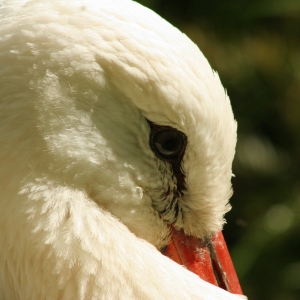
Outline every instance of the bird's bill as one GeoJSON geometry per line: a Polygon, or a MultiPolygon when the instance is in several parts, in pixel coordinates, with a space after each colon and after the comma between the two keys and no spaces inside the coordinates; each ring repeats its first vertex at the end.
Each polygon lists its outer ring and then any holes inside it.
{"type": "Polygon", "coordinates": [[[186,236],[182,230],[178,231],[172,228],[172,239],[170,243],[164,251],[164,254],[176,262],[187,267],[191,271],[198,275],[202,279],[235,294],[243,294],[225,241],[222,232],[220,232],[215,235],[208,241],[204,241],[191,236],[186,236]]]}

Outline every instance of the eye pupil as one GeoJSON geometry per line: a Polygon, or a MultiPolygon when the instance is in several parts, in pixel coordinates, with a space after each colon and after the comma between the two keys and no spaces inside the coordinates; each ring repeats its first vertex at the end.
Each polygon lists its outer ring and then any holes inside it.
{"type": "Polygon", "coordinates": [[[176,149],[176,140],[174,139],[169,138],[171,139],[166,140],[164,144],[163,143],[163,148],[167,150],[172,151],[176,149]]]}

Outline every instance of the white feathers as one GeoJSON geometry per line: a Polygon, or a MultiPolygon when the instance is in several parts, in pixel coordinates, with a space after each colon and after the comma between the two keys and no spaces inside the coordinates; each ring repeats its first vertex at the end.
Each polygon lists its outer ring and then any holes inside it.
{"type": "Polygon", "coordinates": [[[231,193],[231,165],[235,150],[236,127],[229,100],[219,80],[200,51],[187,37],[154,13],[134,2],[123,0],[6,1],[0,3],[0,228],[0,299],[232,299],[236,297],[199,280],[196,276],[163,256],[143,238],[159,249],[168,243],[168,216],[164,220],[155,208],[163,204],[163,195],[176,189],[176,181],[169,164],[158,159],[149,147],[150,130],[147,120],[162,125],[172,126],[186,134],[188,142],[182,165],[187,189],[179,200],[180,211],[175,227],[184,229],[187,233],[202,237],[221,229],[231,193]]]}

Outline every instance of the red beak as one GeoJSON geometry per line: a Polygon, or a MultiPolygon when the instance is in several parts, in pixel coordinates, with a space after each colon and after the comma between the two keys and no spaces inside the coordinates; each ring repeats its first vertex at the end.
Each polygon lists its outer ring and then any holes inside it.
{"type": "Polygon", "coordinates": [[[182,230],[178,231],[172,228],[172,240],[165,250],[163,254],[167,256],[176,262],[187,267],[187,269],[195,273],[202,279],[235,294],[242,294],[242,292],[237,276],[222,233],[221,231],[215,235],[208,241],[203,241],[192,236],[186,236],[182,230]]]}

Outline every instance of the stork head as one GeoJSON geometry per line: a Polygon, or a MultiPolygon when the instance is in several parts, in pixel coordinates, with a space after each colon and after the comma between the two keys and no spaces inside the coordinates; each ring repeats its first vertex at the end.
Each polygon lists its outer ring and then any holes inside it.
{"type": "MultiPolygon", "coordinates": [[[[230,208],[228,201],[231,195],[231,168],[236,142],[236,126],[229,99],[218,77],[196,45],[185,35],[151,11],[135,3],[124,1],[80,1],[78,5],[64,5],[59,2],[30,1],[21,9],[40,10],[39,14],[24,16],[22,20],[12,20],[8,28],[14,26],[14,35],[9,37],[4,47],[12,47],[11,59],[17,59],[19,65],[25,65],[26,74],[19,74],[16,95],[22,87],[28,99],[27,118],[37,120],[37,134],[43,141],[35,150],[45,152],[50,158],[40,158],[40,163],[54,174],[62,177],[68,183],[78,184],[98,205],[109,211],[123,222],[136,235],[147,240],[160,249],[168,242],[169,223],[178,229],[182,228],[189,235],[200,237],[210,236],[221,229],[224,222],[223,216],[230,208]]],[[[25,129],[32,130],[24,121],[25,129]]]]}
{"type": "Polygon", "coordinates": [[[13,61],[9,69],[2,69],[14,90],[6,88],[1,91],[7,101],[13,98],[15,102],[27,101],[15,115],[22,115],[23,125],[23,136],[34,136],[16,163],[21,170],[28,168],[39,170],[41,175],[45,173],[83,191],[100,207],[110,212],[139,237],[147,240],[160,249],[169,243],[170,225],[198,238],[209,237],[221,229],[224,222],[224,215],[230,208],[232,165],[236,142],[236,126],[229,99],[218,77],[196,45],[185,35],[154,13],[136,3],[122,0],[83,1],[70,5],[56,1],[30,1],[13,5],[29,12],[22,14],[22,19],[13,17],[19,12],[16,8],[9,13],[2,30],[1,52],[10,52],[6,59],[13,61]]]}

